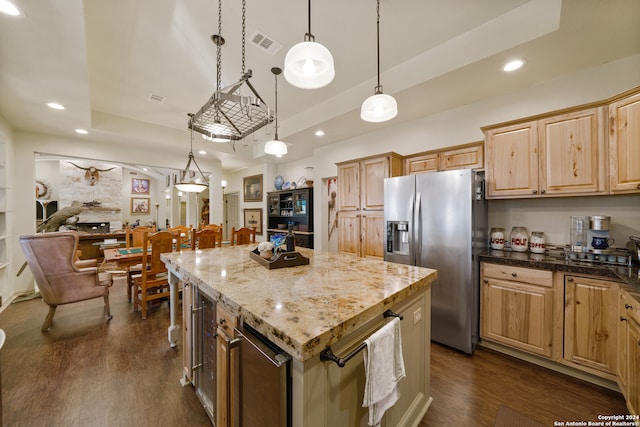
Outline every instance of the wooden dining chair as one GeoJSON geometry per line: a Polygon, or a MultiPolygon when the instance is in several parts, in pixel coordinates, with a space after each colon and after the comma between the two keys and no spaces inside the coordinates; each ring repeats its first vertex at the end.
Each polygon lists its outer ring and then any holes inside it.
{"type": "Polygon", "coordinates": [[[179,225],[177,226],[168,228],[167,231],[171,233],[174,237],[176,250],[185,249],[189,249],[191,246],[191,238],[192,234],[193,226],[185,226],[179,225]]]}
{"type": "Polygon", "coordinates": [[[222,231],[222,223],[218,224],[204,224],[202,227],[202,229],[211,229],[217,232],[220,231],[222,231]]]}
{"type": "Polygon", "coordinates": [[[236,230],[235,226],[232,229],[231,245],[239,245],[243,244],[256,243],[256,231],[255,227],[248,228],[244,227],[236,230]]]}
{"type": "MultiPolygon", "coordinates": [[[[144,244],[144,235],[155,232],[157,228],[153,227],[139,226],[134,228],[128,227],[125,230],[126,249],[137,248],[142,248],[144,244]]],[[[127,293],[128,301],[131,302],[132,300],[133,276],[139,274],[142,269],[142,264],[137,264],[132,266],[127,267],[127,293]]]]}
{"type": "Polygon", "coordinates": [[[219,246],[221,243],[221,232],[217,232],[211,229],[206,229],[206,228],[197,232],[194,228],[192,231],[191,243],[191,247],[194,251],[196,249],[200,249],[215,248],[217,241],[219,246]]]}
{"type": "Polygon", "coordinates": [[[142,260],[142,269],[139,275],[133,275],[133,296],[134,312],[141,308],[141,315],[142,319],[146,319],[147,315],[147,302],[164,298],[169,298],[170,292],[167,269],[164,263],[160,258],[160,254],[170,252],[172,252],[173,244],[173,235],[166,231],[162,231],[151,234],[145,232],[143,240],[143,247],[150,247],[150,251],[143,251],[142,260]]]}

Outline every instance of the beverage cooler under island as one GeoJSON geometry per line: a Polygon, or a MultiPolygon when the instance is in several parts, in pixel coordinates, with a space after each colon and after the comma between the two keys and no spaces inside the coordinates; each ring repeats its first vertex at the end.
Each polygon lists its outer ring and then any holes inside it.
{"type": "Polygon", "coordinates": [[[269,268],[250,256],[256,244],[202,250],[167,253],[161,256],[169,271],[172,290],[172,324],[169,329],[169,341],[175,346],[181,329],[184,362],[181,384],[193,386],[213,424],[217,426],[367,426],[368,409],[362,407],[365,377],[362,346],[365,340],[390,320],[389,315],[403,315],[400,325],[406,376],[399,382],[400,400],[383,415],[382,426],[417,425],[425,415],[432,400],[430,393],[430,301],[431,284],[437,277],[436,270],[296,247],[296,252],[309,260],[309,264],[283,268],[269,268]],[[183,287],[183,315],[180,329],[175,323],[178,283],[183,287]],[[354,354],[343,366],[320,355],[328,350],[338,359],[354,354]]]}

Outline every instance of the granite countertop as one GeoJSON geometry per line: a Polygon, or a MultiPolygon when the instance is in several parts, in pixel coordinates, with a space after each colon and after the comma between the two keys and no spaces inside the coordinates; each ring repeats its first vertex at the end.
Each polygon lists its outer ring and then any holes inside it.
{"type": "Polygon", "coordinates": [[[304,361],[314,356],[327,346],[334,343],[384,311],[429,286],[437,277],[436,270],[302,248],[295,249],[310,260],[309,265],[268,270],[250,257],[249,252],[256,248],[254,244],[202,250],[177,252],[162,254],[161,258],[172,272],[200,288],[202,292],[241,316],[244,322],[253,327],[295,358],[304,361]]]}
{"type": "Polygon", "coordinates": [[[544,254],[537,254],[529,252],[515,252],[508,250],[487,250],[479,254],[479,260],[499,264],[566,272],[599,276],[621,282],[630,293],[635,294],[636,298],[640,300],[640,267],[636,264],[630,266],[622,264],[612,264],[575,260],[566,260],[563,251],[548,251],[544,254]]]}

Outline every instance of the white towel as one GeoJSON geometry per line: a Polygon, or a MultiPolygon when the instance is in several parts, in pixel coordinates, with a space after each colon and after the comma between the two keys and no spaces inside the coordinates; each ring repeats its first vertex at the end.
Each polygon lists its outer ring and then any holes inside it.
{"type": "Polygon", "coordinates": [[[366,379],[363,406],[369,408],[369,426],[379,426],[386,410],[393,406],[399,398],[398,382],[405,377],[405,370],[402,352],[402,346],[400,321],[397,316],[365,340],[366,347],[364,351],[364,363],[366,379]]]}

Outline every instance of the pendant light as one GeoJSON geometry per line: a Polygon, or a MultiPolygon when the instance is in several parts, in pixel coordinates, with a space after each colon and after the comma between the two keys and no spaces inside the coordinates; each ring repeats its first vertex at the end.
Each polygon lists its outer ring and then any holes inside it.
{"type": "Polygon", "coordinates": [[[373,122],[383,122],[394,118],[398,113],[396,100],[391,96],[383,93],[382,87],[380,84],[380,1],[377,0],[377,79],[378,84],[375,88],[375,94],[367,98],[363,103],[361,107],[361,117],[364,121],[373,122]]]}
{"type": "Polygon", "coordinates": [[[287,153],[287,145],[283,142],[278,139],[278,113],[277,90],[277,77],[282,71],[279,67],[274,67],[270,69],[274,75],[275,83],[275,139],[267,142],[264,148],[265,153],[268,154],[274,155],[277,157],[281,157],[287,153]]]}
{"type": "MultiPolygon", "coordinates": [[[[181,173],[181,179],[179,183],[175,184],[175,187],[180,191],[192,193],[199,193],[208,188],[208,182],[198,165],[195,159],[192,151],[193,141],[193,136],[194,130],[190,123],[190,140],[191,146],[186,167],[181,173]],[[201,177],[201,180],[205,182],[203,183],[196,179],[196,175],[195,171],[191,171],[190,168],[192,161],[201,177]]],[[[190,113],[190,122],[194,116],[190,113]]]]}
{"type": "Polygon", "coordinates": [[[284,78],[292,85],[304,89],[314,89],[323,87],[330,83],[333,79],[335,74],[333,57],[328,49],[320,43],[315,42],[315,38],[311,33],[311,0],[308,0],[308,31],[305,35],[304,41],[293,46],[287,53],[285,57],[284,70],[284,78]]]}

